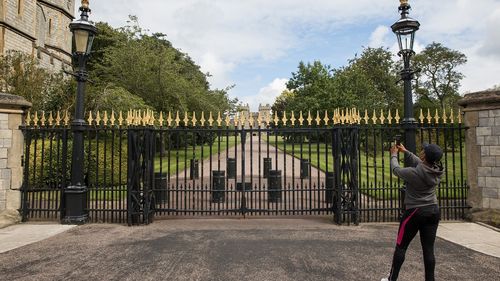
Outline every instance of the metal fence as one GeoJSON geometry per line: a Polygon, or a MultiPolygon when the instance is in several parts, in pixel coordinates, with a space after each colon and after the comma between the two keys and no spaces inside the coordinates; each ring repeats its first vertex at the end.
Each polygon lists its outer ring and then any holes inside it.
{"type": "MultiPolygon", "coordinates": [[[[196,119],[196,113],[180,115],[133,111],[128,112],[125,119],[122,114],[88,114],[88,125],[85,129],[85,183],[88,188],[87,209],[91,221],[121,223],[149,223],[154,217],[191,216],[306,216],[331,215],[337,223],[350,223],[397,220],[401,209],[400,194],[403,183],[390,173],[388,150],[396,135],[404,133],[400,127],[398,114],[393,118],[390,113],[362,117],[358,110],[338,110],[320,115],[285,113],[273,117],[241,114],[233,118],[201,114],[201,119],[196,119]]],[[[24,181],[22,191],[22,211],[24,220],[59,220],[64,209],[63,191],[69,182],[72,138],[68,115],[29,113],[22,129],[25,135],[24,181]]],[[[467,190],[463,158],[464,132],[459,116],[444,113],[443,117],[420,118],[417,143],[428,142],[437,143],[444,148],[445,154],[443,161],[446,169],[438,194],[443,219],[461,219],[467,206],[465,201],[467,190]]]]}
{"type": "MultiPolygon", "coordinates": [[[[390,172],[390,158],[389,145],[395,140],[397,135],[402,135],[404,132],[400,125],[394,124],[382,124],[360,126],[360,150],[359,173],[360,191],[359,204],[360,220],[365,222],[398,221],[402,202],[404,183],[390,172]]],[[[441,212],[441,218],[447,220],[461,220],[467,207],[466,201],[468,189],[466,178],[465,155],[465,129],[461,123],[448,118],[441,120],[429,117],[425,122],[421,118],[417,131],[417,150],[421,148],[423,143],[435,143],[441,146],[444,152],[442,162],[444,169],[444,175],[437,191],[437,195],[441,212]]]]}

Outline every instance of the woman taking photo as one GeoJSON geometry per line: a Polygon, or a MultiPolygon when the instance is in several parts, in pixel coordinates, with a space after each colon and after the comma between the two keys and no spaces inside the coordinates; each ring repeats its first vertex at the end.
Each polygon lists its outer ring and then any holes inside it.
{"type": "Polygon", "coordinates": [[[435,258],[434,255],[434,246],[440,215],[436,193],[436,191],[443,173],[443,169],[440,163],[443,152],[441,148],[435,144],[424,144],[423,148],[418,157],[407,150],[403,145],[399,144],[390,148],[391,156],[391,171],[398,177],[405,181],[406,185],[406,191],[404,200],[405,204],[405,211],[401,219],[390,274],[388,278],[383,278],[382,281],[396,281],[402,265],[404,261],[407,248],[417,233],[420,232],[420,240],[423,252],[425,272],[425,281],[434,281],[435,258]],[[404,168],[400,167],[398,161],[398,152],[403,152],[408,159],[409,166],[404,168]]]}

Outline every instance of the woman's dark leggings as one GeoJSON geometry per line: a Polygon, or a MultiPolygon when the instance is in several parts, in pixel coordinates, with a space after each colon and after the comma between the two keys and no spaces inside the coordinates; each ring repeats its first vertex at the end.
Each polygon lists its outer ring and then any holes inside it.
{"type": "Polygon", "coordinates": [[[420,239],[423,252],[425,271],[425,281],[434,281],[435,258],[434,255],[434,244],[440,216],[439,207],[436,205],[430,205],[406,210],[401,220],[398,233],[396,246],[393,258],[392,266],[389,280],[393,281],[397,280],[401,267],[405,259],[405,254],[407,249],[417,232],[420,232],[420,239]]]}

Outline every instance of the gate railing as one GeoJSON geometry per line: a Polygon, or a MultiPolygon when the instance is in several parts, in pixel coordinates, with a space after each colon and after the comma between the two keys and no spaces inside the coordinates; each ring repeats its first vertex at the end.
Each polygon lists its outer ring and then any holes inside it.
{"type": "MultiPolygon", "coordinates": [[[[149,111],[130,111],[126,114],[89,113],[85,135],[85,164],[86,184],[89,188],[87,209],[93,222],[150,223],[154,215],[161,217],[185,215],[239,215],[244,216],[267,215],[333,215],[336,223],[354,223],[370,221],[397,221],[401,206],[399,191],[404,184],[390,174],[388,148],[396,135],[402,134],[397,111],[394,118],[390,112],[363,116],[355,108],[321,114],[283,113],[272,116],[240,114],[235,117],[208,114],[184,113],[155,114],[149,111]]],[[[67,114],[36,114],[27,115],[26,126],[22,127],[26,141],[22,212],[24,219],[59,219],[63,206],[62,193],[68,184],[72,138],[67,114]]],[[[444,219],[460,219],[467,207],[465,201],[467,188],[463,158],[464,129],[461,124],[460,113],[456,118],[451,112],[440,116],[421,115],[417,142],[435,142],[445,148],[444,164],[447,168],[438,196],[444,219]]]]}
{"type": "Polygon", "coordinates": [[[357,158],[356,146],[357,132],[355,127],[334,128],[309,129],[299,128],[243,128],[237,129],[221,128],[129,129],[129,192],[141,200],[133,200],[132,212],[139,210],[148,210],[148,200],[154,202],[155,216],[190,215],[240,215],[244,216],[265,215],[335,215],[337,223],[348,222],[357,223],[357,158]],[[295,139],[313,139],[317,140],[315,146],[319,146],[322,137],[325,141],[322,146],[328,147],[326,141],[347,145],[349,149],[329,149],[314,156],[323,159],[339,159],[330,165],[331,171],[327,173],[310,165],[310,160],[314,152],[302,141],[296,143],[295,139]],[[286,144],[292,147],[297,146],[303,153],[300,158],[291,156],[287,152],[286,144]],[[187,145],[185,141],[195,136],[201,139],[210,139],[209,143],[202,142],[187,145]],[[148,147],[157,147],[156,157],[147,157],[148,147]],[[146,179],[140,180],[140,175],[151,175],[151,169],[154,169],[154,182],[146,179]],[[152,191],[152,197],[144,197],[152,191]],[[280,147],[279,143],[285,143],[284,148],[280,147]],[[164,152],[159,149],[163,144],[164,152]],[[336,177],[330,175],[342,175],[336,177]]]}

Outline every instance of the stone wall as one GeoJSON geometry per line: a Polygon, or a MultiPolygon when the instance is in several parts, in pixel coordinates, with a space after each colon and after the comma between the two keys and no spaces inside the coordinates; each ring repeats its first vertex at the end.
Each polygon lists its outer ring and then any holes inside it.
{"type": "Polygon", "coordinates": [[[5,29],[4,32],[4,49],[5,51],[10,50],[16,50],[31,55],[33,55],[33,42],[31,39],[21,36],[13,31],[9,29],[5,29]]]}
{"type": "Polygon", "coordinates": [[[473,209],[500,209],[500,91],[484,91],[475,93],[468,94],[458,103],[463,107],[464,117],[464,122],[468,129],[466,135],[466,157],[468,174],[467,176],[470,189],[469,191],[468,202],[473,209]]]}
{"type": "Polygon", "coordinates": [[[35,36],[34,25],[35,25],[36,1],[30,0],[7,0],[5,8],[5,21],[11,26],[33,37],[35,36]],[[18,6],[20,2],[21,7],[19,10],[18,6]]]}
{"type": "Polygon", "coordinates": [[[22,118],[26,109],[31,108],[31,104],[21,97],[0,93],[0,212],[18,210],[20,207],[20,191],[22,183],[23,168],[22,165],[23,145],[24,141],[23,135],[19,128],[22,123],[22,118]]]}
{"type": "Polygon", "coordinates": [[[69,27],[70,23],[74,17],[75,0],[0,0],[2,7],[0,19],[0,54],[10,50],[17,50],[37,57],[40,61],[42,67],[55,71],[71,67],[71,44],[72,36],[69,27]],[[21,2],[21,9],[18,8],[21,2]]]}

